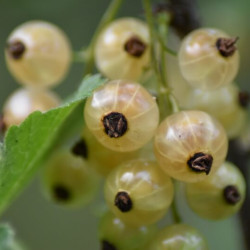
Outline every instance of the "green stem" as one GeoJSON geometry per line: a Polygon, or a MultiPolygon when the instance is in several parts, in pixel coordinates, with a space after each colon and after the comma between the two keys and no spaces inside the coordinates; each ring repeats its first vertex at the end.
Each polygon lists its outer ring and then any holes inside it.
{"type": "Polygon", "coordinates": [[[100,33],[105,27],[108,23],[109,23],[114,19],[122,4],[123,0],[112,0],[109,5],[102,18],[96,30],[88,47],[86,51],[86,64],[85,66],[84,75],[88,74],[92,72],[94,68],[94,51],[97,40],[100,33]]]}
{"type": "MultiPolygon", "coordinates": [[[[172,215],[173,221],[176,223],[181,223],[182,221],[181,217],[177,208],[176,194],[173,199],[172,206],[171,204],[172,215]]],[[[175,184],[175,193],[177,193],[178,185],[178,183],[177,182],[173,183],[175,184]]]]}

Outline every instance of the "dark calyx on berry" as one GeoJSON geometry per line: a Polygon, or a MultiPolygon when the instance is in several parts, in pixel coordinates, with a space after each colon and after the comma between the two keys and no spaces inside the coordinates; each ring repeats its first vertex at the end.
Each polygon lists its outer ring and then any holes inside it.
{"type": "Polygon", "coordinates": [[[125,51],[131,55],[131,56],[140,58],[144,53],[147,47],[147,45],[139,38],[135,36],[133,36],[125,43],[124,47],[125,51]]]}
{"type": "Polygon", "coordinates": [[[239,97],[238,95],[239,99],[239,102],[241,106],[241,107],[246,108],[247,108],[248,105],[250,101],[250,96],[248,92],[242,92],[244,91],[240,92],[239,93],[239,97]]]}
{"type": "Polygon", "coordinates": [[[7,46],[8,53],[12,56],[12,58],[16,59],[20,59],[23,55],[25,51],[25,45],[20,41],[15,41],[8,43],[7,46]]]}
{"type": "Polygon", "coordinates": [[[71,195],[70,191],[65,186],[60,184],[57,184],[53,186],[53,194],[55,199],[61,202],[66,202],[70,200],[72,198],[71,195]]]}
{"type": "Polygon", "coordinates": [[[84,139],[80,139],[73,147],[71,150],[71,151],[74,155],[79,156],[85,159],[89,158],[88,157],[88,150],[86,142],[84,139]]]}
{"type": "Polygon", "coordinates": [[[235,38],[219,38],[216,42],[216,46],[220,54],[224,57],[228,57],[232,56],[237,49],[237,47],[235,45],[239,38],[237,37],[235,38]]]}
{"type": "Polygon", "coordinates": [[[236,186],[230,185],[229,185],[225,187],[223,192],[224,196],[225,199],[228,204],[233,205],[237,204],[240,201],[241,197],[239,192],[236,186]]]}
{"type": "Polygon", "coordinates": [[[117,138],[123,136],[126,132],[128,128],[127,121],[124,115],[118,112],[112,112],[104,116],[102,121],[104,126],[105,131],[108,136],[112,138],[117,138]]]}
{"type": "Polygon", "coordinates": [[[122,192],[118,192],[115,198],[115,204],[119,209],[122,212],[127,212],[131,210],[133,205],[132,202],[132,201],[128,193],[123,191],[122,192]]]}
{"type": "Polygon", "coordinates": [[[211,169],[213,161],[213,157],[211,155],[202,153],[203,152],[197,152],[199,153],[195,153],[187,162],[188,166],[194,171],[199,172],[204,172],[208,175],[211,169]]]}
{"type": "Polygon", "coordinates": [[[102,241],[101,245],[102,243],[101,250],[117,250],[117,248],[112,245],[112,244],[105,240],[102,240],[102,241]]]}
{"type": "Polygon", "coordinates": [[[6,126],[4,122],[3,116],[4,115],[0,114],[0,134],[4,134],[4,133],[6,130],[6,126]]]}

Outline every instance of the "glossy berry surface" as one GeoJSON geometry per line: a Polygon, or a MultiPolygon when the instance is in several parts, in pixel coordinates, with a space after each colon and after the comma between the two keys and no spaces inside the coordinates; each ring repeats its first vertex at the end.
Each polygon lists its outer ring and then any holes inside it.
{"type": "Polygon", "coordinates": [[[246,110],[240,106],[239,99],[239,90],[235,84],[231,83],[228,85],[215,90],[206,91],[199,89],[193,89],[191,92],[190,90],[188,100],[186,103],[186,108],[200,110],[208,113],[214,117],[222,124],[226,131],[228,136],[230,139],[235,138],[240,134],[245,124],[247,116],[246,110]]]}
{"type": "Polygon", "coordinates": [[[208,250],[208,247],[206,242],[202,234],[196,229],[188,225],[184,224],[174,224],[172,225],[167,227],[163,229],[157,233],[155,238],[152,240],[152,244],[150,245],[149,250],[208,250]]]}
{"type": "Polygon", "coordinates": [[[205,180],[201,182],[195,183],[190,183],[186,185],[186,195],[189,206],[191,207],[193,211],[202,217],[207,219],[216,220],[227,218],[237,212],[240,208],[244,200],[245,196],[246,186],[244,178],[241,172],[236,166],[229,162],[224,162],[220,167],[214,174],[205,180]]]}
{"type": "Polygon", "coordinates": [[[107,77],[111,79],[117,79],[138,80],[142,73],[145,67],[150,63],[149,38],[149,32],[146,24],[140,20],[135,18],[122,18],[116,20],[106,27],[99,37],[95,49],[95,58],[99,71],[103,73],[107,77]]]}
{"type": "Polygon", "coordinates": [[[53,86],[59,83],[65,76],[69,68],[71,60],[71,47],[67,37],[58,27],[50,23],[43,21],[30,21],[19,26],[12,32],[7,40],[7,46],[5,50],[5,55],[8,68],[17,81],[26,86],[45,87],[53,86]]]}
{"type": "Polygon", "coordinates": [[[47,195],[49,199],[56,203],[61,205],[65,205],[71,207],[76,207],[82,205],[88,204],[93,199],[96,194],[98,186],[98,181],[96,176],[87,165],[85,161],[81,157],[73,155],[69,150],[61,149],[53,154],[47,162],[44,167],[43,176],[43,185],[47,195]]]}
{"type": "Polygon", "coordinates": [[[116,80],[108,83],[96,90],[93,95],[87,100],[84,111],[84,115],[87,127],[92,132],[99,142],[111,150],[123,152],[137,150],[150,141],[154,134],[158,125],[159,117],[159,111],[155,99],[140,84],[122,80],[116,80]]]}
{"type": "Polygon", "coordinates": [[[112,212],[125,223],[131,226],[137,227],[139,226],[151,224],[157,221],[163,217],[172,202],[174,190],[173,189],[173,185],[171,180],[159,167],[156,162],[138,159],[136,160],[126,162],[111,172],[106,181],[104,191],[107,203],[112,212]]]}
{"type": "Polygon", "coordinates": [[[102,217],[99,224],[98,231],[98,235],[102,249],[107,249],[103,246],[109,244],[115,249],[120,250],[136,250],[145,248],[148,243],[153,237],[156,231],[156,226],[153,225],[137,227],[136,228],[130,227],[122,222],[121,220],[112,213],[108,211],[102,217]]]}
{"type": "Polygon", "coordinates": [[[3,120],[6,127],[8,128],[12,125],[18,125],[27,118],[28,115],[35,111],[39,111],[43,112],[56,107],[60,104],[60,100],[58,96],[54,93],[50,91],[46,90],[29,88],[20,88],[10,95],[10,96],[6,101],[3,107],[3,120]]]}
{"type": "Polygon", "coordinates": [[[153,146],[151,141],[144,146],[140,149],[135,151],[123,152],[118,152],[107,148],[100,143],[98,141],[92,133],[85,127],[82,134],[82,138],[85,142],[88,151],[86,159],[89,165],[95,169],[100,175],[105,177],[114,169],[125,161],[131,160],[140,157],[147,157],[147,159],[154,159],[153,149],[152,151],[153,146]]]}
{"type": "Polygon", "coordinates": [[[215,171],[222,163],[225,159],[228,146],[228,142],[225,131],[221,125],[207,113],[200,111],[182,111],[167,117],[160,125],[155,136],[155,156],[160,166],[167,174],[176,179],[186,182],[197,182],[206,178],[210,173],[215,171]]]}
{"type": "Polygon", "coordinates": [[[189,34],[182,42],[178,55],[179,65],[184,78],[194,87],[208,90],[209,89],[215,89],[223,86],[233,81],[238,71],[239,65],[239,55],[234,43],[232,43],[237,41],[233,39],[232,40],[231,46],[224,45],[223,48],[228,47],[229,51],[234,49],[234,51],[226,56],[219,49],[219,39],[229,39],[230,37],[225,33],[221,31],[216,29],[207,28],[203,28],[194,31],[189,34]]]}

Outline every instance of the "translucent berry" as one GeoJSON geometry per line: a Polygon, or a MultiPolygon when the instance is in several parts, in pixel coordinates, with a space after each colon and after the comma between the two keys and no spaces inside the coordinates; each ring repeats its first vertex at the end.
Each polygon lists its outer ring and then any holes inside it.
{"type": "Polygon", "coordinates": [[[96,90],[91,98],[87,100],[84,111],[84,115],[87,127],[92,132],[99,142],[111,150],[123,152],[137,150],[150,141],[153,136],[158,125],[159,117],[159,111],[155,99],[139,84],[121,80],[116,80],[108,83],[96,90]]]}
{"type": "Polygon", "coordinates": [[[201,182],[194,183],[190,183],[186,185],[186,194],[188,202],[193,211],[202,217],[207,219],[216,220],[223,219],[228,217],[232,215],[238,211],[243,203],[245,197],[246,187],[245,181],[243,176],[240,171],[236,166],[228,162],[224,162],[220,167],[214,174],[205,180],[201,182]]]}
{"type": "Polygon", "coordinates": [[[186,107],[184,108],[200,110],[206,112],[214,117],[222,124],[226,131],[228,136],[230,139],[235,138],[240,134],[245,124],[247,116],[247,112],[240,104],[239,100],[239,96],[240,92],[236,85],[231,83],[226,86],[220,88],[215,90],[209,90],[194,89],[191,91],[189,93],[188,101],[186,101],[186,107]]]}
{"type": "Polygon", "coordinates": [[[100,143],[97,140],[93,134],[85,127],[82,136],[82,141],[85,142],[88,153],[87,154],[86,159],[89,165],[93,168],[101,175],[106,177],[111,171],[125,161],[131,160],[140,157],[147,157],[147,159],[154,159],[152,148],[152,142],[148,143],[140,149],[135,151],[124,152],[120,152],[114,151],[105,147],[100,143]]]}
{"type": "Polygon", "coordinates": [[[111,79],[117,79],[138,80],[142,73],[144,69],[150,62],[149,37],[149,32],[146,24],[138,19],[132,18],[123,18],[116,20],[106,27],[99,37],[95,49],[95,58],[97,65],[98,69],[106,76],[111,79]]]}
{"type": "Polygon", "coordinates": [[[70,207],[76,207],[82,205],[87,204],[93,199],[96,194],[98,186],[98,181],[96,176],[94,172],[88,167],[86,163],[81,157],[77,156],[72,153],[67,149],[62,149],[55,152],[52,156],[46,163],[44,167],[43,176],[43,185],[45,189],[47,197],[56,203],[63,205],[66,205],[70,207]]]}
{"type": "Polygon", "coordinates": [[[99,237],[101,245],[101,249],[111,249],[124,250],[134,250],[143,249],[147,244],[153,237],[156,231],[156,227],[153,225],[137,227],[136,228],[130,227],[122,222],[122,221],[111,212],[107,212],[101,219],[98,230],[99,232],[99,237]]]}
{"type": "Polygon", "coordinates": [[[167,227],[163,229],[157,233],[155,238],[152,240],[152,244],[150,244],[149,250],[204,250],[208,250],[208,247],[206,242],[202,234],[196,229],[188,225],[184,224],[174,224],[172,225],[167,227]]]}
{"type": "Polygon", "coordinates": [[[50,91],[46,90],[29,88],[20,88],[10,95],[10,96],[6,101],[3,107],[3,122],[7,128],[13,125],[18,125],[27,118],[28,115],[35,111],[46,111],[52,108],[54,108],[60,104],[60,100],[58,96],[54,93],[50,91]]]}
{"type": "Polygon", "coordinates": [[[207,113],[200,111],[183,111],[167,117],[160,125],[156,133],[155,140],[155,152],[156,158],[162,169],[173,178],[186,182],[197,182],[205,178],[210,172],[214,172],[222,163],[225,159],[228,146],[228,142],[225,131],[221,125],[207,113]]]}
{"type": "Polygon", "coordinates": [[[58,27],[50,23],[42,21],[30,21],[17,27],[10,35],[7,41],[7,45],[5,51],[5,55],[8,67],[10,71],[17,80],[17,81],[26,86],[31,86],[42,87],[53,86],[61,81],[65,76],[69,68],[71,60],[71,47],[67,37],[58,27]]]}
{"type": "Polygon", "coordinates": [[[105,198],[109,207],[115,214],[118,217],[125,223],[131,226],[137,227],[139,226],[151,224],[162,218],[171,204],[173,197],[173,187],[171,179],[160,169],[156,162],[143,160],[140,159],[127,162],[121,165],[113,171],[111,172],[106,181],[104,190],[105,194],[105,198]]]}
{"type": "Polygon", "coordinates": [[[223,86],[233,81],[238,71],[239,65],[239,54],[235,44],[238,38],[231,38],[225,33],[216,29],[203,28],[201,29],[197,29],[186,36],[181,45],[178,56],[180,68],[184,78],[195,88],[207,89],[215,89],[223,86]]]}

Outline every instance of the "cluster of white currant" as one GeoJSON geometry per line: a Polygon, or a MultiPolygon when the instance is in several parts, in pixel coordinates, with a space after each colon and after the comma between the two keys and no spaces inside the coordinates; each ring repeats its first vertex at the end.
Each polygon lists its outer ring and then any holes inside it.
{"type": "MultiPolygon", "coordinates": [[[[97,67],[102,74],[111,80],[96,90],[86,103],[84,109],[84,119],[86,124],[80,140],[70,150],[64,148],[55,152],[47,164],[44,173],[44,183],[48,194],[54,201],[71,206],[87,203],[95,196],[98,185],[97,177],[93,170],[106,177],[104,191],[109,211],[103,216],[99,228],[99,235],[103,250],[133,250],[146,249],[153,250],[176,249],[207,249],[207,245],[203,237],[196,229],[184,224],[175,224],[158,231],[155,225],[166,213],[173,201],[174,195],[173,179],[184,182],[188,204],[201,217],[216,220],[225,218],[237,212],[243,203],[245,195],[245,181],[239,170],[231,163],[225,162],[228,146],[228,138],[238,137],[246,119],[246,113],[239,103],[237,87],[232,83],[238,70],[239,56],[235,44],[238,38],[231,38],[226,34],[215,29],[199,29],[188,35],[182,42],[178,55],[178,64],[170,59],[166,69],[170,86],[183,111],[176,112],[166,117],[161,117],[156,97],[152,96],[145,86],[138,82],[150,66],[152,60],[150,50],[151,41],[147,24],[134,18],[122,18],[111,23],[101,32],[95,47],[95,59],[97,67]]],[[[43,88],[53,85],[63,78],[71,62],[71,53],[68,41],[63,33],[53,25],[43,22],[30,22],[17,28],[8,39],[6,51],[6,58],[9,69],[19,82],[29,87],[18,91],[7,101],[3,111],[3,120],[7,127],[14,124],[18,124],[30,113],[35,110],[43,111],[58,104],[57,98],[43,88]]]]}

